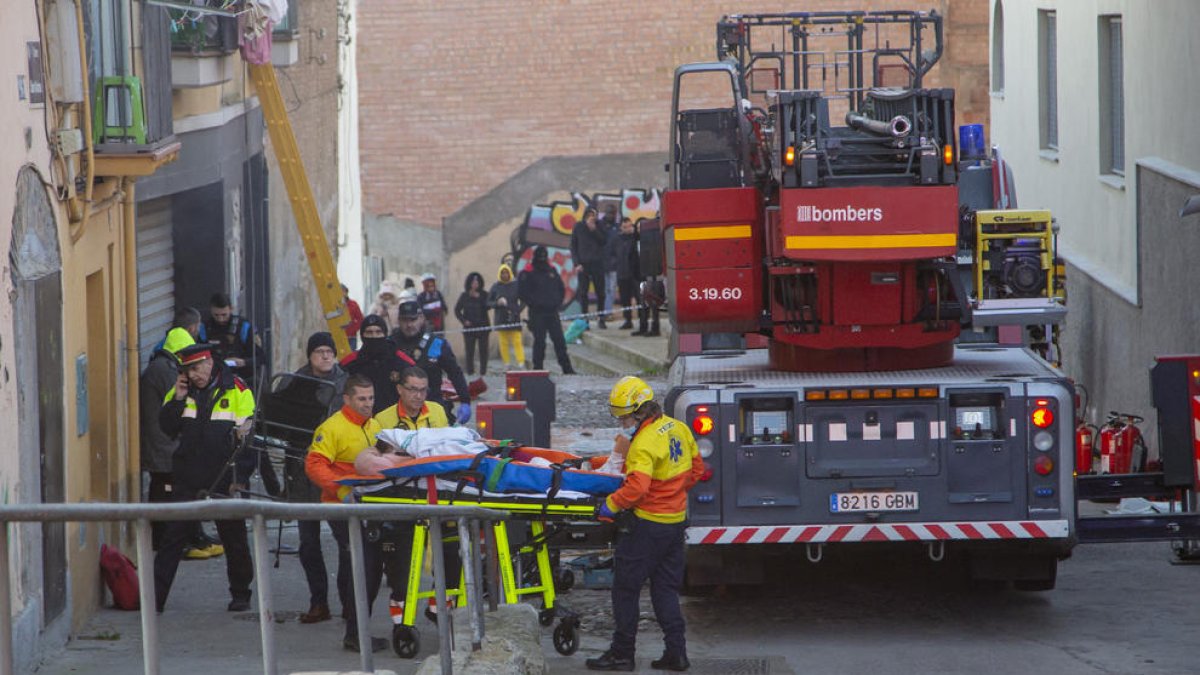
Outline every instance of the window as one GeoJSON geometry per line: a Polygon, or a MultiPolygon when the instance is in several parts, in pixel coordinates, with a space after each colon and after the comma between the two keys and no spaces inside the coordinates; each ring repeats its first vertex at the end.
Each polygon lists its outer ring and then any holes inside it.
{"type": "Polygon", "coordinates": [[[994,9],[991,58],[991,78],[992,92],[998,94],[1004,92],[1004,19],[1003,8],[1001,0],[996,0],[994,9]]]}
{"type": "Polygon", "coordinates": [[[1098,43],[1100,136],[1099,140],[1101,174],[1125,175],[1123,91],[1123,44],[1122,21],[1121,16],[1100,16],[1098,28],[1098,43]]]}
{"type": "Polygon", "coordinates": [[[1059,150],[1057,94],[1057,44],[1056,15],[1055,11],[1039,10],[1039,65],[1038,72],[1039,80],[1040,148],[1050,150],[1059,150]]]}
{"type": "Polygon", "coordinates": [[[283,20],[273,27],[273,34],[276,39],[290,39],[299,34],[298,9],[299,0],[292,0],[288,4],[287,12],[283,20]]]}

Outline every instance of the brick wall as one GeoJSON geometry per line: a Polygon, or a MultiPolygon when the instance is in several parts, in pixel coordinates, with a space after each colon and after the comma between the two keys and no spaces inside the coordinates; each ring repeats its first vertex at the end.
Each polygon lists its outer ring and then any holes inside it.
{"type": "MultiPolygon", "coordinates": [[[[388,0],[359,0],[358,70],[360,81],[361,161],[365,212],[433,225],[542,157],[666,151],[672,73],[678,64],[714,59],[715,21],[725,13],[797,11],[797,2],[739,2],[708,0],[664,0],[660,2],[618,2],[599,0],[477,0],[468,4],[413,0],[402,5],[388,0]]],[[[987,0],[924,0],[829,0],[818,9],[936,9],[947,16],[947,52],[925,86],[956,86],[959,91],[959,121],[987,122],[987,0]]]]}

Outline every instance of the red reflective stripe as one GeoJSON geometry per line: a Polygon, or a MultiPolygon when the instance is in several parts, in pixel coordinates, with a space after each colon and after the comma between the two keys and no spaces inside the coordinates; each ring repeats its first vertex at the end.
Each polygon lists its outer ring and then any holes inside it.
{"type": "Polygon", "coordinates": [[[960,530],[970,539],[981,539],[985,536],[978,531],[972,524],[965,523],[958,524],[960,530]]]}
{"type": "Polygon", "coordinates": [[[1030,522],[1022,522],[1021,525],[1028,533],[1034,537],[1045,538],[1048,536],[1036,523],[1030,522]]]}
{"type": "Polygon", "coordinates": [[[797,536],[796,541],[803,542],[810,542],[820,530],[819,526],[814,527],[807,527],[797,536]]]}
{"type": "Polygon", "coordinates": [[[935,539],[951,539],[950,535],[940,526],[935,524],[931,524],[926,527],[935,539]]]}
{"type": "Polygon", "coordinates": [[[835,542],[839,542],[852,530],[853,526],[845,525],[836,528],[827,541],[835,542]]]}
{"type": "Polygon", "coordinates": [[[712,544],[717,543],[726,530],[723,528],[712,529],[701,541],[700,544],[712,544]]]}
{"type": "Polygon", "coordinates": [[[861,540],[864,541],[888,541],[887,536],[882,532],[880,528],[872,526],[861,540]]]}
{"type": "Polygon", "coordinates": [[[895,525],[892,529],[896,532],[906,541],[913,541],[919,539],[918,535],[909,527],[906,525],[895,525]]]}
{"type": "Polygon", "coordinates": [[[733,539],[732,543],[738,544],[745,543],[751,539],[757,532],[759,528],[743,528],[733,539]]]}
{"type": "Polygon", "coordinates": [[[784,527],[774,528],[764,541],[766,543],[776,543],[780,541],[789,529],[790,528],[784,527]]]}
{"type": "Polygon", "coordinates": [[[1001,538],[1015,538],[1014,533],[1002,523],[994,523],[990,526],[997,532],[1001,538]]]}

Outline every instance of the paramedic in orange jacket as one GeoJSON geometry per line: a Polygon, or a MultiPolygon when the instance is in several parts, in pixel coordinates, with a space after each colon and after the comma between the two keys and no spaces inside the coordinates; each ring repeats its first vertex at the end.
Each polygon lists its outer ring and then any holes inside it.
{"type": "Polygon", "coordinates": [[[650,664],[654,668],[684,672],[690,665],[686,655],[685,622],[679,604],[679,591],[683,581],[685,531],[687,524],[687,492],[706,470],[690,430],[684,423],[664,415],[649,386],[637,377],[624,377],[614,385],[609,398],[610,412],[619,419],[623,428],[634,435],[624,465],[625,479],[621,487],[597,507],[597,517],[611,520],[618,512],[631,511],[629,532],[619,539],[615,555],[612,597],[615,630],[610,648],[600,657],[586,660],[590,670],[633,671],[641,587],[649,580],[654,614],[664,633],[664,655],[650,664]]]}
{"type": "MultiPolygon", "coordinates": [[[[349,488],[337,485],[338,480],[355,474],[354,462],[360,452],[374,445],[380,427],[371,417],[374,400],[374,385],[363,374],[348,377],[343,392],[343,408],[317,427],[305,463],[306,473],[312,482],[322,489],[321,502],[326,503],[340,503],[349,492],[349,488]]],[[[331,519],[328,523],[338,546],[337,588],[347,622],[343,645],[346,650],[359,651],[352,582],[348,521],[331,519]]],[[[364,566],[368,596],[368,613],[379,589],[382,574],[381,559],[378,543],[363,538],[364,566]]],[[[378,651],[387,647],[387,641],[381,638],[371,638],[372,650],[378,651]]]]}

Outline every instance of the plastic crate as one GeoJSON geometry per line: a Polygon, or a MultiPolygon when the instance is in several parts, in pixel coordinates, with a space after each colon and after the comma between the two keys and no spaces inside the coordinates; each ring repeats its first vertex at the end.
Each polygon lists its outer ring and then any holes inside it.
{"type": "Polygon", "coordinates": [[[580,587],[590,589],[611,589],[613,580],[613,556],[606,552],[597,552],[578,557],[566,563],[580,580],[580,587]]]}

